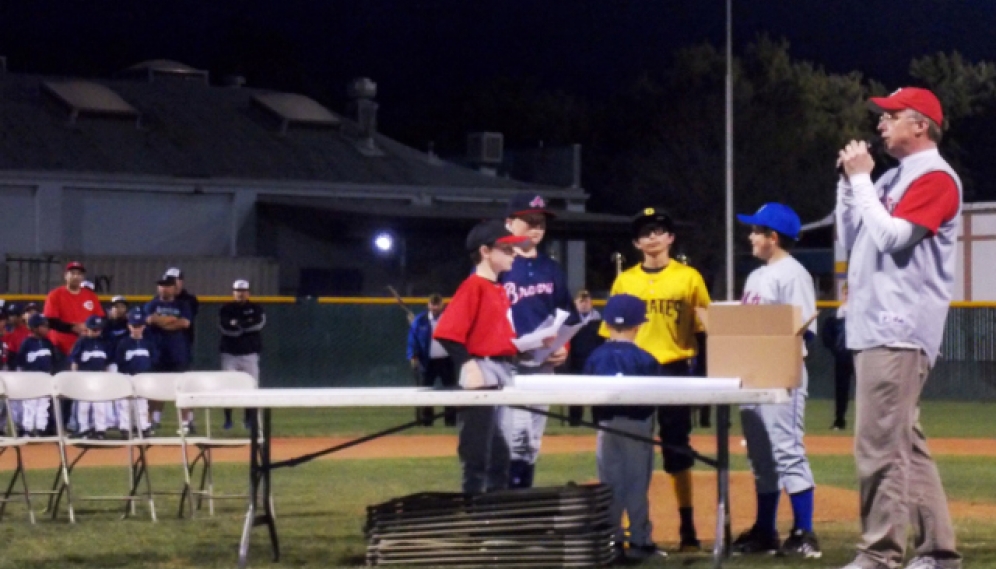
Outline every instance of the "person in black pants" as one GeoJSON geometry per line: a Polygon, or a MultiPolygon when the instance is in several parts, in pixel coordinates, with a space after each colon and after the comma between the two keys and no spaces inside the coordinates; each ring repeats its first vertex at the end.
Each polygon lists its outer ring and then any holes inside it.
{"type": "MultiPolygon", "coordinates": [[[[438,377],[441,386],[448,388],[456,388],[457,376],[452,359],[440,343],[431,337],[444,310],[443,297],[435,292],[429,297],[428,310],[415,317],[409,330],[407,346],[407,356],[411,366],[419,375],[421,387],[432,387],[438,377]]],[[[423,426],[432,426],[434,411],[432,407],[419,408],[419,418],[423,426]]],[[[457,426],[456,408],[447,406],[444,410],[444,421],[446,426],[457,426]]]]}
{"type": "Polygon", "coordinates": [[[855,375],[854,361],[852,352],[846,348],[845,322],[847,309],[847,284],[845,283],[842,289],[841,304],[834,316],[825,320],[822,337],[823,345],[829,349],[834,358],[835,404],[835,417],[830,430],[844,430],[846,426],[846,415],[850,394],[850,386],[855,375]]]}

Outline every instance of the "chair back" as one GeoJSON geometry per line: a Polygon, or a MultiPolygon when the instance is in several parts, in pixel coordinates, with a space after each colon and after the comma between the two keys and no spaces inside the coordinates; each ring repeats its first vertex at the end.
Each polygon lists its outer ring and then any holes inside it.
{"type": "Polygon", "coordinates": [[[50,397],[54,394],[55,379],[52,375],[42,372],[0,372],[0,381],[9,400],[17,401],[50,397]]]}
{"type": "Polygon", "coordinates": [[[179,382],[183,374],[179,373],[142,373],[130,377],[134,389],[134,393],[136,397],[142,398],[154,401],[168,402],[176,400],[177,388],[179,382]]]}
{"type": "Polygon", "coordinates": [[[55,391],[56,395],[80,401],[99,402],[133,397],[133,388],[128,376],[122,374],[110,372],[74,372],[70,371],[58,373],[55,377],[56,382],[55,391]]]}
{"type": "Polygon", "coordinates": [[[241,391],[257,389],[256,381],[249,373],[233,371],[203,372],[199,371],[183,373],[178,385],[178,391],[184,393],[191,393],[213,391],[241,391]]]}

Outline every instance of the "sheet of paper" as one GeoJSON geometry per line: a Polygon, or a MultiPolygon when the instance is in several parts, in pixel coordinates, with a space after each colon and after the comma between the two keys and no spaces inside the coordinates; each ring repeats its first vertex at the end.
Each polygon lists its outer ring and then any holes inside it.
{"type": "Polygon", "coordinates": [[[534,331],[512,340],[513,343],[520,352],[527,352],[538,349],[543,347],[544,340],[555,337],[563,324],[569,316],[569,312],[559,309],[556,312],[552,317],[548,317],[545,321],[538,326],[534,331]]]}
{"type": "Polygon", "coordinates": [[[580,330],[583,325],[579,323],[575,325],[564,325],[560,327],[553,343],[549,348],[541,347],[530,352],[530,358],[536,362],[544,362],[552,353],[561,348],[580,330]]]}

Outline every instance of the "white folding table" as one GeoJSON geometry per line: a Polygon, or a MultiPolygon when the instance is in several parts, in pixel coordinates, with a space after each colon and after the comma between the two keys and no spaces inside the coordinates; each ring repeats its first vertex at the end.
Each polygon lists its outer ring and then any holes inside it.
{"type": "MultiPolygon", "coordinates": [[[[414,421],[318,452],[275,463],[271,461],[271,410],[275,408],[327,408],[340,407],[501,406],[520,407],[542,405],[639,405],[666,406],[673,405],[716,405],[717,456],[712,458],[687,450],[695,459],[717,469],[718,488],[716,541],[713,550],[714,567],[721,567],[723,557],[727,554],[730,535],[729,506],[729,425],[731,405],[746,404],[779,403],[788,401],[787,389],[742,389],[737,378],[646,377],[604,377],[557,375],[517,376],[516,385],[498,389],[470,390],[443,390],[427,388],[354,388],[270,389],[185,393],[178,394],[177,406],[186,409],[216,407],[258,409],[261,413],[251,413],[250,496],[240,544],[238,566],[242,569],[248,566],[248,549],[252,528],[266,524],[270,537],[273,561],[279,561],[280,549],[272,506],[270,472],[277,468],[292,466],[365,442],[417,426],[419,422],[414,421]],[[263,514],[257,515],[258,504],[263,506],[263,514]]],[[[647,441],[659,445],[660,441],[647,441]]]]}

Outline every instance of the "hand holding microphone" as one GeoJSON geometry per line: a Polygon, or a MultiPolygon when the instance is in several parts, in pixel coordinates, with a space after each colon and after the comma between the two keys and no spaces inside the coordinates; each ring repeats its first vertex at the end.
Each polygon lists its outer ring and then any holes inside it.
{"type": "Polygon", "coordinates": [[[837,171],[842,175],[849,178],[854,175],[859,174],[871,174],[875,164],[870,152],[870,148],[871,144],[864,141],[859,141],[851,140],[844,148],[839,151],[837,163],[837,171]]]}

